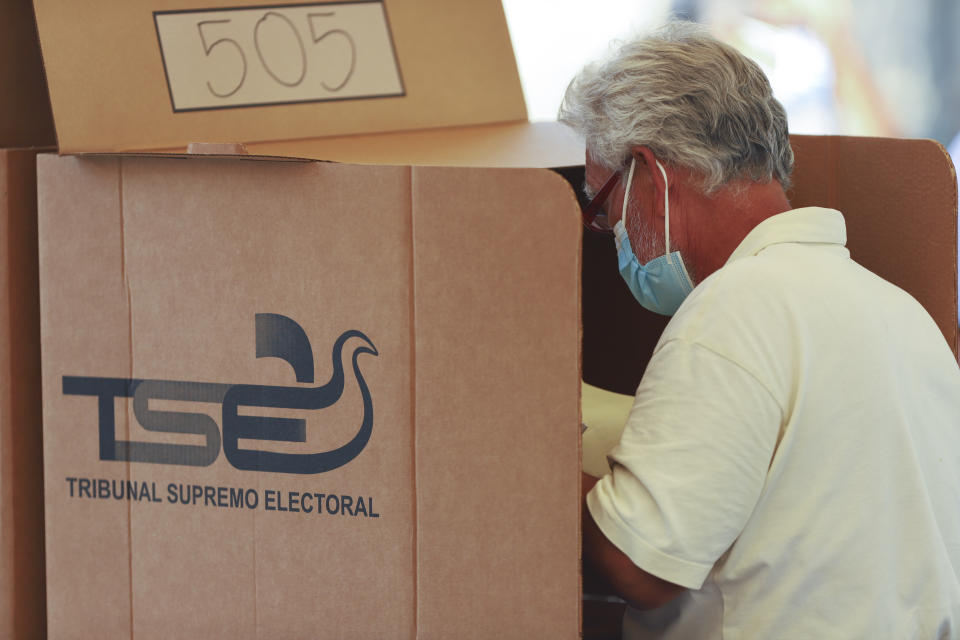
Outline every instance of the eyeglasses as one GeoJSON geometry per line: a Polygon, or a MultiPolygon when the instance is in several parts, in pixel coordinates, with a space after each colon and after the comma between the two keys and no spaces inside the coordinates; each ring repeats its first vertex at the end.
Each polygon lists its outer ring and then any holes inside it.
{"type": "Polygon", "coordinates": [[[582,218],[584,226],[589,230],[597,233],[612,234],[613,230],[609,222],[608,216],[603,212],[602,208],[611,193],[620,180],[620,171],[615,171],[582,211],[582,218]]]}

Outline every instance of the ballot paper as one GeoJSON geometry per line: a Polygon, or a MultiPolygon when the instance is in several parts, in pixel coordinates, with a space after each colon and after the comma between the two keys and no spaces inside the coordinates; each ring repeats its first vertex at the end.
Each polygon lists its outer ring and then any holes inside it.
{"type": "Polygon", "coordinates": [[[615,393],[583,382],[581,394],[582,420],[582,468],[585,473],[599,478],[610,471],[607,455],[619,441],[634,400],[634,396],[615,393]]]}

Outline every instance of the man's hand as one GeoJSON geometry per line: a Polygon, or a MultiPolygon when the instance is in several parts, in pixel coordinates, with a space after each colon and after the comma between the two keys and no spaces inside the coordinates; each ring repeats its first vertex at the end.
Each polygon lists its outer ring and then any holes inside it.
{"type": "Polygon", "coordinates": [[[582,478],[582,546],[584,591],[588,593],[611,593],[619,596],[637,609],[653,609],[664,605],[682,594],[687,588],[663,580],[640,569],[622,552],[608,540],[598,528],[587,508],[585,498],[598,479],[583,473],[582,478]]]}

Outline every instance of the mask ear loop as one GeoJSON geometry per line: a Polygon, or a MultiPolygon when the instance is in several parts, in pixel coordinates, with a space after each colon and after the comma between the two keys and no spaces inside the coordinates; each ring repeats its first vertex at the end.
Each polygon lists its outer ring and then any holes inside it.
{"type": "Polygon", "coordinates": [[[665,232],[666,254],[669,260],[670,248],[670,234],[669,197],[669,189],[668,178],[664,168],[658,160],[655,160],[656,164],[664,179],[665,191],[664,197],[665,221],[665,232]]]}
{"type": "Polygon", "coordinates": [[[631,163],[625,187],[624,197],[621,214],[621,220],[623,224],[623,228],[625,233],[627,232],[626,223],[627,225],[627,208],[635,166],[635,157],[631,156],[631,163]]]}
{"type": "Polygon", "coordinates": [[[620,209],[620,220],[623,224],[623,231],[629,240],[630,235],[627,231],[627,203],[630,199],[630,187],[633,183],[633,169],[637,164],[637,159],[630,155],[630,171],[627,172],[627,182],[623,192],[623,208],[620,209]]]}
{"type": "Polygon", "coordinates": [[[664,201],[665,217],[665,223],[666,261],[673,266],[677,266],[682,270],[685,279],[689,286],[688,289],[692,290],[693,284],[682,258],[679,254],[677,264],[675,265],[670,251],[669,208],[669,189],[668,178],[664,168],[659,161],[655,161],[658,168],[663,176],[665,187],[664,201]]]}

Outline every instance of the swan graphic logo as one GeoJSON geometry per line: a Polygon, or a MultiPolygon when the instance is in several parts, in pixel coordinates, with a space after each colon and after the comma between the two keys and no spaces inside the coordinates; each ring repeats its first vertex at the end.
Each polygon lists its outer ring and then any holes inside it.
{"type": "MultiPolygon", "coordinates": [[[[99,459],[206,467],[216,461],[221,449],[221,435],[216,421],[209,414],[150,409],[150,400],[172,400],[222,405],[222,450],[233,467],[244,470],[300,474],[317,474],[341,467],[357,457],[369,441],[373,426],[373,401],[358,361],[362,354],[379,355],[373,343],[359,330],[347,330],[338,337],[332,348],[333,372],[329,381],[319,386],[273,386],[143,379],[63,376],[64,395],[94,396],[98,398],[99,459]],[[345,388],[344,347],[349,343],[355,345],[349,360],[362,398],[363,414],[358,430],[349,442],[333,450],[313,453],[285,453],[240,447],[239,440],[306,442],[306,425],[304,419],[241,415],[239,407],[316,410],[331,406],[339,400],[345,388]],[[175,444],[116,439],[115,398],[133,398],[134,417],[147,431],[204,436],[205,445],[175,444]]],[[[304,330],[291,318],[277,314],[256,314],[256,356],[281,358],[292,366],[298,384],[314,385],[314,363],[312,347],[304,330]]]]}

